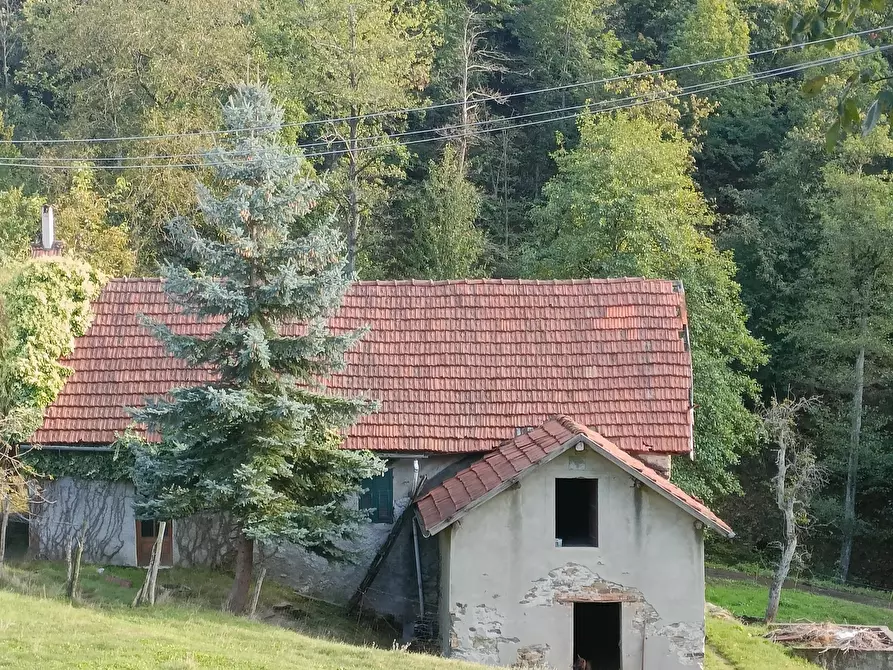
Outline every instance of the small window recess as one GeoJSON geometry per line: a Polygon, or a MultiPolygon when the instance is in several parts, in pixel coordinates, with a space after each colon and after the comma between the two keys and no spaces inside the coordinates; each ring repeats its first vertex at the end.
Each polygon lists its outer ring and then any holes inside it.
{"type": "Polygon", "coordinates": [[[573,478],[575,479],[556,479],[555,498],[555,544],[560,547],[579,546],[598,547],[598,479],[573,478]]]}

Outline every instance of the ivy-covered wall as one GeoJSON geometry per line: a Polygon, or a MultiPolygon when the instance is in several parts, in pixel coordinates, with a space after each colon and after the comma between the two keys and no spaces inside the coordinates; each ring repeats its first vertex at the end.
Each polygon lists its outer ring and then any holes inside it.
{"type": "Polygon", "coordinates": [[[57,560],[64,558],[67,544],[83,530],[86,534],[84,560],[89,563],[101,564],[136,565],[136,524],[133,514],[133,485],[123,480],[86,480],[65,476],[41,482],[41,496],[31,504],[31,553],[38,558],[57,560]]]}
{"type": "Polygon", "coordinates": [[[31,449],[20,457],[44,479],[56,479],[68,477],[92,481],[110,481],[131,480],[131,470],[133,463],[133,456],[129,451],[119,450],[108,452],[65,451],[52,449],[31,449]]]}
{"type": "MultiPolygon", "coordinates": [[[[85,459],[83,466],[79,458],[84,454],[76,454],[72,461],[47,459],[47,465],[55,468],[55,477],[41,482],[41,495],[31,503],[30,550],[35,557],[56,560],[63,559],[69,541],[83,529],[86,533],[84,560],[94,564],[136,565],[137,520],[133,511],[134,485],[124,477],[105,479],[100,473],[115,473],[110,468],[111,458],[85,459]],[[63,466],[70,466],[79,473],[64,472],[63,466]],[[87,467],[86,460],[92,460],[95,467],[87,467]]],[[[229,565],[233,552],[234,526],[226,517],[219,515],[197,515],[173,521],[173,560],[175,565],[218,567],[229,565]]],[[[110,453],[95,455],[109,457],[110,453]]]]}

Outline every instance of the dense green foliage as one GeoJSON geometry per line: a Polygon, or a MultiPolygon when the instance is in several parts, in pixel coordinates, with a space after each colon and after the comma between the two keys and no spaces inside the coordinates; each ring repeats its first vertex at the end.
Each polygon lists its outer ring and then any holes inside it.
{"type": "Polygon", "coordinates": [[[476,188],[460,171],[457,154],[453,146],[447,146],[441,162],[431,162],[427,179],[407,195],[402,212],[408,237],[403,258],[394,273],[409,278],[440,279],[474,278],[481,275],[485,236],[476,224],[481,209],[481,197],[476,188]]]}
{"type": "Polygon", "coordinates": [[[4,275],[0,290],[0,427],[0,440],[6,446],[27,439],[39,425],[43,411],[58,395],[71,371],[60,359],[72,352],[75,338],[85,332],[92,318],[90,304],[99,294],[100,280],[96,273],[83,262],[67,258],[30,260],[4,268],[4,275]]]}
{"type": "Polygon", "coordinates": [[[115,452],[82,452],[62,451],[51,449],[33,449],[23,452],[21,459],[30,469],[44,477],[55,479],[69,477],[87,480],[106,481],[115,481],[131,478],[134,461],[131,453],[122,449],[115,452]]]}
{"type": "Polygon", "coordinates": [[[196,178],[209,184],[208,199],[223,186],[200,155],[234,138],[216,132],[222,102],[240,80],[266,82],[285,111],[284,143],[304,146],[307,158],[295,167],[303,178],[325,181],[296,234],[307,235],[309,222],[332,216],[348,242],[349,259],[362,278],[569,277],[633,274],[679,280],[686,291],[695,374],[695,461],[674,463],[676,481],[716,504],[743,536],[736,546],[751,558],[772,561],[779,530],[768,491],[772,454],[759,442],[752,410],[760,396],[820,395],[822,407],[799,425],[829,472],[829,484],[819,493],[803,558],[826,574],[837,569],[842,538],[853,534],[852,575],[893,583],[889,554],[893,453],[888,265],[890,139],[889,50],[841,63],[763,77],[760,73],[893,43],[890,31],[745,59],[741,53],[890,24],[887,6],[872,0],[815,4],[804,0],[502,0],[483,4],[454,0],[320,0],[316,2],[190,0],[27,0],[10,4],[0,34],[3,63],[0,139],[153,137],[86,144],[0,144],[0,163],[38,161],[37,165],[0,165],[0,252],[4,263],[23,260],[36,231],[39,204],[55,203],[60,234],[71,253],[110,275],[151,274],[178,257],[177,238],[163,227],[174,214],[192,219],[202,240],[220,231],[193,198],[196,178]],[[679,91],[732,78],[735,85],[679,91]],[[853,330],[857,309],[868,314],[862,331],[853,330]],[[662,66],[676,68],[663,76],[637,76],[662,66]],[[863,384],[857,384],[857,362],[864,347],[863,384]],[[690,68],[685,65],[705,59],[722,61],[690,68]]]}
{"type": "Polygon", "coordinates": [[[16,261],[8,257],[0,266],[0,499],[6,512],[10,504],[19,511],[26,511],[25,483],[39,473],[28,460],[21,460],[19,445],[29,440],[42,421],[45,409],[54,401],[72,370],[59,360],[72,353],[76,336],[83,335],[92,320],[91,301],[99,297],[100,276],[84,262],[65,257],[16,261]]]}
{"type": "Polygon", "coordinates": [[[693,147],[678,125],[678,113],[669,105],[653,105],[646,111],[621,112],[613,117],[584,116],[580,123],[580,141],[574,150],[557,153],[558,174],[543,189],[545,203],[533,212],[541,234],[529,261],[533,275],[553,278],[630,276],[671,277],[682,281],[686,294],[694,371],[696,443],[697,457],[693,465],[685,464],[677,476],[689,490],[709,499],[738,490],[730,471],[740,454],[753,448],[754,417],[742,404],[742,398],[753,398],[758,388],[747,374],[763,361],[761,345],[748,334],[731,255],[716,250],[706,233],[714,218],[692,178],[693,147]]]}

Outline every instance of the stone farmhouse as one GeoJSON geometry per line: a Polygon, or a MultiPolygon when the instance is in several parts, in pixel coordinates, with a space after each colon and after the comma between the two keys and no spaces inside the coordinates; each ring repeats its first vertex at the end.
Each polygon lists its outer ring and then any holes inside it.
{"type": "MultiPolygon", "coordinates": [[[[673,457],[692,458],[692,379],[684,292],[676,282],[641,279],[540,281],[510,280],[357,282],[330,323],[336,331],[368,324],[370,331],[349,356],[347,369],[327,382],[334,393],[367,394],[381,401],[381,412],[365,418],[347,433],[344,448],[374,450],[389,462],[386,474],[367,483],[367,492],[356,501],[371,517],[351,545],[358,559],[350,564],[330,564],[291,545],[262,548],[269,574],[308,595],[388,614],[403,622],[407,634],[436,637],[446,655],[497,665],[539,664],[568,669],[578,654],[603,670],[664,670],[702,666],[704,645],[703,536],[707,528],[729,538],[733,531],[699,502],[668,482],[673,457]]],[[[216,326],[182,316],[167,302],[159,279],[111,280],[94,306],[95,321],[68,361],[75,371],[32,440],[47,450],[82,455],[113,452],[116,437],[131,424],[125,409],[174,387],[203,382],[208,375],[169,357],[139,323],[138,314],[159,318],[181,332],[207,333],[216,326]]],[[[58,558],[72,533],[87,524],[86,560],[98,563],[144,566],[156,536],[156,523],[135,518],[130,503],[134,490],[126,478],[62,477],[46,483],[45,497],[56,502],[35,508],[30,530],[30,552],[39,557],[58,558]]],[[[229,559],[231,528],[224,517],[173,519],[163,543],[163,561],[176,565],[222,565],[229,559]]]]}

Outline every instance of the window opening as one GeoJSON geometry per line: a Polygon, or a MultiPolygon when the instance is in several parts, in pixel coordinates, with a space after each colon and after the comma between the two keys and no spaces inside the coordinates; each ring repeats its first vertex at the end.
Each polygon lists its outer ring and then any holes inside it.
{"type": "Polygon", "coordinates": [[[598,481],[594,479],[579,479],[556,479],[555,510],[555,536],[557,546],[598,546],[598,481]]]}

